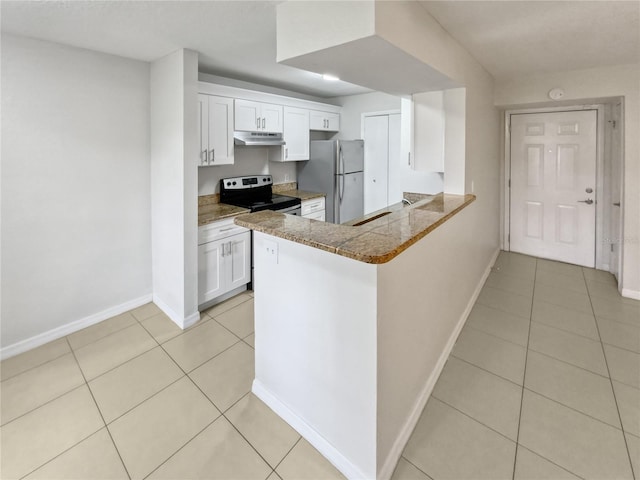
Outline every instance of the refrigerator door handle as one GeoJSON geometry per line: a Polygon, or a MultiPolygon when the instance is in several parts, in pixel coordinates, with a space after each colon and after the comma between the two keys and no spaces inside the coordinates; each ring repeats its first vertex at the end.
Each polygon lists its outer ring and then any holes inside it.
{"type": "Polygon", "coordinates": [[[339,203],[341,204],[343,199],[344,191],[344,186],[345,179],[344,175],[339,175],[339,183],[340,181],[339,190],[339,203]]]}
{"type": "Polygon", "coordinates": [[[339,168],[339,174],[343,174],[345,173],[344,164],[344,156],[343,154],[341,145],[338,145],[339,168]]]}

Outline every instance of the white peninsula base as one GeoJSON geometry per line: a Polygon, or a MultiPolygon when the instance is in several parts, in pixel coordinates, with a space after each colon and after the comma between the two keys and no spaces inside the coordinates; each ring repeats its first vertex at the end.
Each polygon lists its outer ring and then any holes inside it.
{"type": "Polygon", "coordinates": [[[377,265],[366,263],[264,233],[254,231],[255,297],[255,347],[256,365],[253,392],[294,428],[350,479],[389,479],[495,258],[497,250],[484,271],[468,271],[468,265],[477,265],[478,254],[490,259],[492,252],[470,244],[474,241],[468,227],[473,224],[474,205],[470,205],[389,262],[377,265]]]}

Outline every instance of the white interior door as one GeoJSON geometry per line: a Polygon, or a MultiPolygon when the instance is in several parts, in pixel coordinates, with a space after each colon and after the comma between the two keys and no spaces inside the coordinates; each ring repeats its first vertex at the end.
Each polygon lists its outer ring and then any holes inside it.
{"type": "Polygon", "coordinates": [[[388,179],[389,157],[389,115],[379,115],[377,116],[368,116],[364,118],[364,210],[365,214],[384,208],[388,206],[388,179]]]}
{"type": "Polygon", "coordinates": [[[595,266],[595,239],[596,165],[597,111],[581,111],[510,115],[511,138],[510,250],[526,254],[591,267],[595,266]]]}

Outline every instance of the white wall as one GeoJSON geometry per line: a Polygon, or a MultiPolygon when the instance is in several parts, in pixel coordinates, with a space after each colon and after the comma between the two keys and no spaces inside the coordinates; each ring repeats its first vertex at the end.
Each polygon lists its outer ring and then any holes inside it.
{"type": "Polygon", "coordinates": [[[638,133],[640,129],[640,66],[635,64],[529,76],[496,83],[495,104],[503,108],[512,107],[539,106],[549,104],[548,91],[558,86],[566,91],[562,103],[594,103],[602,98],[623,96],[624,100],[625,115],[624,120],[624,188],[623,205],[624,209],[623,270],[622,280],[623,294],[640,298],[640,141],[638,133]]]}
{"type": "Polygon", "coordinates": [[[477,212],[478,203],[474,202],[389,262],[378,266],[378,309],[377,328],[378,382],[377,387],[378,469],[390,473],[412,431],[474,302],[498,248],[484,265],[476,261],[475,237],[468,234],[468,226],[477,212]],[[473,278],[476,282],[465,282],[464,278],[473,278]]]}
{"type": "Polygon", "coordinates": [[[69,324],[96,321],[150,300],[151,290],[149,148],[149,64],[99,53],[16,36],[2,35],[2,211],[2,355],[12,354],[68,333],[69,324]]]}
{"type": "Polygon", "coordinates": [[[367,113],[387,111],[400,111],[400,97],[396,97],[382,92],[372,92],[364,94],[348,96],[336,97],[335,100],[342,106],[340,130],[336,138],[343,140],[362,139],[362,114],[367,113]]]}
{"type": "Polygon", "coordinates": [[[251,147],[235,146],[234,153],[235,160],[233,165],[228,165],[198,168],[198,195],[207,195],[220,192],[219,181],[222,178],[245,175],[268,174],[272,176],[274,184],[287,183],[296,181],[296,162],[268,162],[268,147],[251,147]]]}
{"type": "Polygon", "coordinates": [[[371,479],[376,478],[376,302],[376,265],[368,264],[287,240],[254,231],[256,368],[253,392],[296,429],[350,478],[371,479]],[[277,261],[267,252],[266,241],[277,247],[277,261]]]}
{"type": "MultiPolygon", "coordinates": [[[[499,244],[500,186],[499,112],[492,102],[494,81],[491,75],[456,41],[438,23],[418,2],[396,2],[376,1],[376,33],[382,38],[447,76],[460,86],[466,88],[465,109],[465,161],[463,178],[445,174],[445,191],[464,191],[470,194],[472,183],[477,199],[474,205],[476,215],[467,220],[465,235],[474,237],[474,242],[466,247],[474,250],[473,260],[468,269],[474,271],[487,264],[499,244]],[[447,182],[451,182],[452,187],[448,188],[447,182]],[[464,187],[457,185],[461,182],[464,187]]],[[[470,275],[462,279],[461,290],[467,285],[475,285],[479,279],[470,275]]],[[[445,172],[450,170],[445,163],[445,172]]]]}
{"type": "Polygon", "coordinates": [[[197,308],[197,128],[197,52],[182,49],[151,63],[151,198],[153,300],[176,324],[184,328],[199,319],[197,308]]]}

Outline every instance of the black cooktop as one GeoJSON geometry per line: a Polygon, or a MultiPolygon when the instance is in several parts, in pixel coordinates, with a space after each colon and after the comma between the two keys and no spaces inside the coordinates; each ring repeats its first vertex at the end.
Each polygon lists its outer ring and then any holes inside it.
{"type": "Polygon", "coordinates": [[[253,175],[255,176],[237,177],[221,179],[221,185],[220,202],[229,204],[249,209],[253,212],[265,210],[281,210],[300,205],[301,202],[299,198],[276,194],[272,194],[272,178],[267,175],[253,175]]]}
{"type": "Polygon", "coordinates": [[[275,194],[272,194],[270,199],[257,200],[247,199],[235,199],[231,201],[226,201],[222,203],[229,203],[240,207],[247,208],[254,212],[265,210],[280,210],[300,205],[301,202],[299,198],[275,194]]]}

